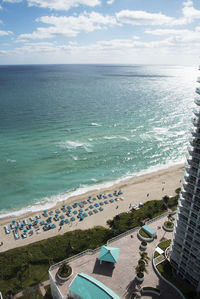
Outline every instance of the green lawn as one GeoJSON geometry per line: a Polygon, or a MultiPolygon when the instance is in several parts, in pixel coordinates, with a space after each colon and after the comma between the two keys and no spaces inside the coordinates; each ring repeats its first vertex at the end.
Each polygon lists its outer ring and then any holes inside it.
{"type": "Polygon", "coordinates": [[[151,239],[150,238],[150,236],[141,228],[139,231],[139,233],[142,237],[147,238],[151,239]]]}

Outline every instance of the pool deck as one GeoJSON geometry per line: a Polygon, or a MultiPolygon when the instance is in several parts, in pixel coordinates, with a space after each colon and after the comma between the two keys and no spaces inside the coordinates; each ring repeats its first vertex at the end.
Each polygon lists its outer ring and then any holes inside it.
{"type": "MultiPolygon", "coordinates": [[[[148,273],[145,273],[143,284],[138,284],[135,278],[135,268],[140,257],[139,255],[140,249],[139,249],[141,242],[137,236],[137,231],[112,242],[109,246],[120,248],[120,251],[118,263],[114,266],[110,263],[104,262],[101,265],[98,259],[99,250],[93,254],[87,254],[73,260],[69,263],[73,270],[73,276],[66,282],[62,285],[59,285],[59,290],[66,299],[71,281],[72,282],[77,273],[85,273],[100,281],[122,298],[129,298],[134,291],[140,296],[139,298],[154,298],[154,296],[141,296],[140,291],[141,287],[148,286],[158,288],[161,292],[161,299],[177,299],[181,298],[177,291],[158,277],[155,273],[152,266],[152,259],[153,253],[159,242],[163,240],[172,238],[172,232],[165,232],[162,228],[162,224],[166,221],[167,217],[163,217],[151,223],[150,226],[157,231],[157,239],[149,243],[148,243],[146,251],[151,259],[147,268],[148,273]]],[[[54,279],[58,268],[51,269],[51,275],[54,279]]]]}

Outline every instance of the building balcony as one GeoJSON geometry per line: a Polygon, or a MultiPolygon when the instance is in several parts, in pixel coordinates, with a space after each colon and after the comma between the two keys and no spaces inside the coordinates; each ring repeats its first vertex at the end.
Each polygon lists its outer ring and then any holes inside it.
{"type": "Polygon", "coordinates": [[[196,105],[200,106],[200,98],[196,97],[195,97],[194,101],[196,105]]]}
{"type": "Polygon", "coordinates": [[[199,108],[195,108],[194,107],[193,112],[195,115],[195,116],[199,117],[200,115],[200,109],[199,108]]]}
{"type": "Polygon", "coordinates": [[[197,131],[195,127],[194,126],[191,130],[190,128],[190,131],[193,137],[199,139],[200,139],[200,132],[197,131]]]}
{"type": "Polygon", "coordinates": [[[200,88],[198,86],[196,89],[196,93],[200,95],[200,88]]]}
{"type": "Polygon", "coordinates": [[[180,199],[179,204],[180,206],[187,209],[191,209],[191,204],[189,202],[190,199],[191,201],[193,196],[189,194],[188,193],[189,197],[188,195],[187,198],[189,200],[185,200],[185,198],[181,195],[180,194],[180,199]]]}
{"type": "Polygon", "coordinates": [[[188,192],[194,194],[194,186],[187,182],[183,182],[183,186],[186,192],[188,192]]]}
{"type": "Polygon", "coordinates": [[[193,178],[187,174],[184,174],[184,178],[186,183],[188,183],[193,186],[195,187],[196,185],[196,180],[195,179],[191,179],[193,178]]]}
{"type": "Polygon", "coordinates": [[[197,169],[189,166],[185,166],[185,171],[190,175],[194,175],[192,176],[197,177],[198,176],[198,172],[197,169]]]}
{"type": "Polygon", "coordinates": [[[194,167],[198,169],[199,167],[199,163],[198,163],[195,161],[194,160],[192,156],[191,155],[187,155],[186,158],[189,165],[194,167]]]}
{"type": "MultiPolygon", "coordinates": [[[[191,119],[194,126],[199,128],[200,126],[200,122],[198,118],[194,118],[194,117],[191,119]]],[[[199,104],[200,106],[200,103],[199,104]]]]}
{"type": "Polygon", "coordinates": [[[200,152],[199,154],[196,150],[195,152],[195,148],[191,146],[189,148],[188,146],[188,151],[191,156],[199,160],[197,161],[200,162],[200,152]]]}
{"type": "MultiPolygon", "coordinates": [[[[199,143],[197,138],[197,140],[193,138],[189,138],[191,139],[189,141],[191,146],[195,148],[200,149],[200,142],[199,143]]],[[[200,141],[200,139],[198,140],[200,141]]]]}

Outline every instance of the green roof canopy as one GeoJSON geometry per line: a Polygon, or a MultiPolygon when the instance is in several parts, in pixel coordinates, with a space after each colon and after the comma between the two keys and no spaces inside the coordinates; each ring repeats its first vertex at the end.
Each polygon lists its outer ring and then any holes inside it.
{"type": "Polygon", "coordinates": [[[83,299],[95,299],[93,298],[102,299],[119,299],[121,298],[112,291],[112,290],[107,287],[102,283],[90,276],[84,273],[79,273],[72,282],[69,288],[69,294],[73,295],[74,293],[78,296],[83,299]]]}
{"type": "Polygon", "coordinates": [[[100,251],[98,259],[102,261],[106,261],[114,263],[117,263],[119,255],[120,248],[119,250],[119,248],[115,248],[106,246],[102,246],[100,251]]]}

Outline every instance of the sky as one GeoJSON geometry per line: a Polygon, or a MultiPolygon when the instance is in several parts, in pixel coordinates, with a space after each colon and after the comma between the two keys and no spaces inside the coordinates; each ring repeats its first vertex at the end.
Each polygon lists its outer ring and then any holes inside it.
{"type": "Polygon", "coordinates": [[[92,0],[0,0],[0,64],[42,64],[79,63],[132,64],[158,64],[199,65],[200,47],[200,0],[92,0]]]}

